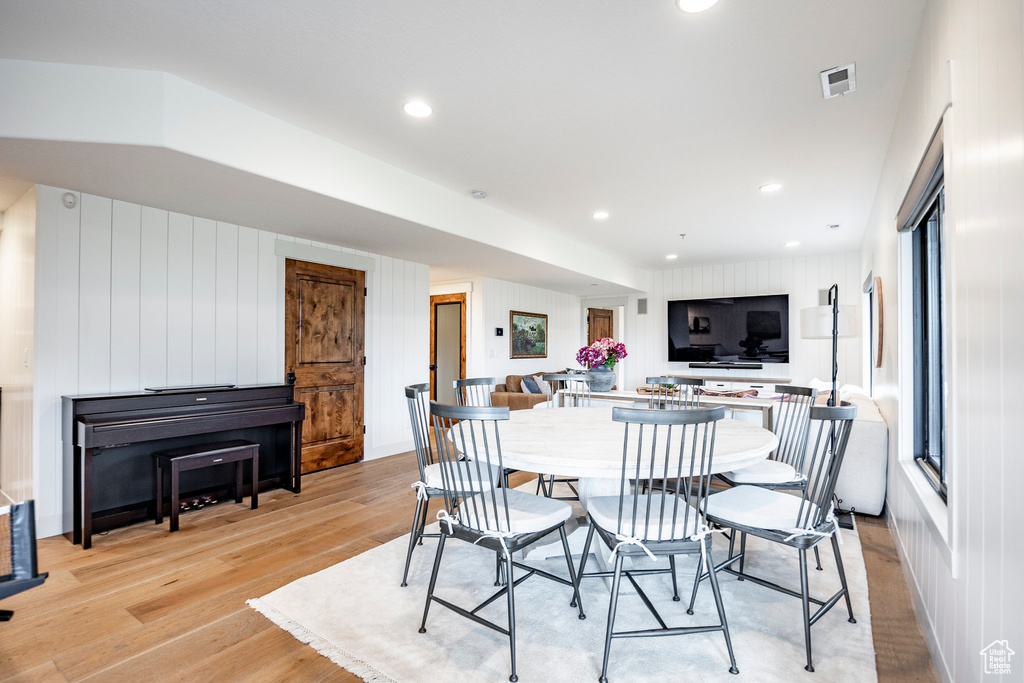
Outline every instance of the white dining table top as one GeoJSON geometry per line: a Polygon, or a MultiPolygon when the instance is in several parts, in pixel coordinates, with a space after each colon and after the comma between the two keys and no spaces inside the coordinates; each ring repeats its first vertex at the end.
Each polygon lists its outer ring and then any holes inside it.
{"type": "MultiPolygon", "coordinates": [[[[504,467],[560,476],[575,477],[618,478],[621,472],[625,424],[612,421],[612,406],[579,408],[558,408],[511,411],[509,421],[501,422],[499,429],[504,467]]],[[[756,464],[774,450],[778,442],[776,435],[770,431],[748,423],[731,419],[721,419],[717,425],[712,472],[725,472],[756,464]]]]}

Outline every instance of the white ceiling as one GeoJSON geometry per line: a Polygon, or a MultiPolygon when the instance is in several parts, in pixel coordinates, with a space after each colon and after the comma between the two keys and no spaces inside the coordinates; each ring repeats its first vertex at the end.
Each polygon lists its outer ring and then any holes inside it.
{"type": "MultiPolygon", "coordinates": [[[[0,57],[166,71],[458,191],[487,189],[491,205],[546,228],[612,248],[625,261],[644,268],[666,268],[665,253],[679,253],[677,265],[859,249],[907,71],[925,0],[722,0],[705,14],[681,14],[670,0],[306,0],[296,3],[255,0],[96,1],[58,0],[0,0],[0,57]],[[823,101],[818,71],[857,62],[857,93],[823,101]],[[417,120],[404,115],[400,105],[416,96],[432,104],[434,116],[417,120]],[[768,181],[782,182],[784,190],[767,196],[756,189],[768,181]],[[612,213],[603,223],[589,217],[600,208],[612,213]],[[802,244],[794,250],[782,246],[793,239],[802,244]]],[[[442,267],[431,276],[460,277],[481,266],[479,247],[419,250],[421,260],[442,267]]],[[[20,182],[41,182],[48,169],[27,163],[30,153],[7,156],[0,147],[0,173],[20,182]]],[[[218,216],[226,211],[213,194],[195,197],[195,213],[218,216]]],[[[169,192],[203,194],[186,173],[169,192]]],[[[314,206],[313,193],[280,193],[281,200],[314,206]]],[[[72,175],[64,185],[88,189],[72,175]]],[[[405,247],[373,249],[397,256],[405,247]]],[[[424,231],[423,246],[435,237],[424,231]]]]}

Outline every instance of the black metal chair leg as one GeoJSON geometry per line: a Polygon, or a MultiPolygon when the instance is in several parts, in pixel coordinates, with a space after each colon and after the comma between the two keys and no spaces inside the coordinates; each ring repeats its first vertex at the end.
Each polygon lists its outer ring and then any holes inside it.
{"type": "Polygon", "coordinates": [[[421,517],[425,516],[425,512],[424,507],[427,501],[425,500],[417,500],[411,535],[406,559],[404,572],[402,580],[401,587],[406,587],[412,554],[417,541],[421,538],[421,527],[420,523],[421,517]]]}
{"type": "MultiPolygon", "coordinates": [[[[691,598],[687,611],[688,615],[694,615],[694,606],[699,586],[701,581],[704,564],[704,558],[702,553],[698,558],[696,573],[692,589],[691,598]]],[[[714,573],[714,568],[712,567],[709,573],[714,573]]]]}
{"type": "Polygon", "coordinates": [[[581,559],[581,563],[577,575],[581,583],[584,575],[585,566],[589,557],[591,545],[594,536],[595,528],[593,522],[591,520],[581,559]]]}
{"type": "Polygon", "coordinates": [[[612,583],[608,618],[604,650],[602,670],[600,678],[600,683],[607,683],[607,674],[613,630],[619,592],[622,569],[623,555],[616,554],[614,565],[613,583],[612,583]]]}
{"type": "Polygon", "coordinates": [[[849,617],[848,621],[851,623],[857,623],[853,614],[851,600],[846,580],[844,568],[842,560],[838,540],[834,534],[831,539],[841,584],[844,591],[844,595],[848,611],[849,617]]]}
{"type": "Polygon", "coordinates": [[[10,610],[0,610],[0,622],[5,622],[10,621],[13,616],[14,612],[10,610]]]}
{"type": "Polygon", "coordinates": [[[745,532],[742,532],[740,538],[740,557],[738,571],[741,575],[744,570],[745,559],[746,555],[745,550],[747,535],[745,532]]]}
{"type": "Polygon", "coordinates": [[[727,622],[716,573],[714,569],[715,565],[711,553],[711,549],[707,548],[705,552],[701,554],[701,559],[709,568],[709,577],[716,605],[723,631],[731,664],[729,672],[733,674],[739,673],[736,663],[727,622]],[[706,552],[706,560],[704,557],[706,552]]]}
{"type": "Polygon", "coordinates": [[[812,664],[810,610],[806,550],[802,548],[798,550],[800,558],[799,562],[801,586],[801,595],[807,664],[804,668],[810,672],[815,671],[812,664]]]}
{"type": "Polygon", "coordinates": [[[427,632],[425,626],[434,591],[446,538],[446,535],[442,532],[440,535],[436,554],[428,589],[421,626],[418,632],[423,633],[427,632]]]}
{"type": "Polygon", "coordinates": [[[573,586],[573,598],[569,605],[574,607],[578,606],[579,610],[579,619],[583,621],[586,617],[583,607],[581,595],[579,591],[579,582],[572,561],[571,554],[563,524],[559,531],[571,581],[573,586]]]}
{"type": "Polygon", "coordinates": [[[816,570],[823,571],[820,558],[819,550],[817,546],[813,547],[816,563],[816,570]]]}
{"type": "Polygon", "coordinates": [[[423,546],[423,537],[428,515],[427,514],[429,506],[429,499],[422,500],[423,506],[423,510],[418,531],[418,545],[423,546]]]}
{"type": "Polygon", "coordinates": [[[677,580],[675,556],[669,555],[670,570],[671,574],[673,593],[673,601],[679,602],[680,599],[678,591],[677,580]]]}
{"type": "Polygon", "coordinates": [[[513,562],[511,553],[505,553],[505,562],[507,569],[507,594],[509,631],[511,662],[511,674],[508,681],[515,683],[519,680],[516,671],[515,625],[514,590],[513,562]]]}

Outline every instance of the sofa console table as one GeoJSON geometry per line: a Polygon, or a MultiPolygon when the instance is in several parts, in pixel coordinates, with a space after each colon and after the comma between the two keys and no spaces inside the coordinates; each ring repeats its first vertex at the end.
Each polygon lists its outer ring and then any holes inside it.
{"type": "MultiPolygon", "coordinates": [[[[209,440],[213,433],[221,440],[242,439],[260,444],[259,487],[282,486],[296,493],[300,491],[303,404],[294,400],[294,388],[288,384],[239,387],[187,387],[165,391],[63,397],[63,445],[65,466],[73,471],[69,490],[65,490],[65,501],[73,506],[73,542],[89,549],[94,532],[153,517],[155,512],[153,451],[192,446],[209,440]]],[[[184,473],[195,477],[189,483],[189,489],[201,489],[223,481],[208,470],[184,473]]]]}

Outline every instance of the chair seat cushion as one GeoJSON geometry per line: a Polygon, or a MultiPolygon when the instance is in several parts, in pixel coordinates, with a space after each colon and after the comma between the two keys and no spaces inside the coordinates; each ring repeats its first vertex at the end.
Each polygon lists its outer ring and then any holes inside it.
{"type": "Polygon", "coordinates": [[[670,493],[666,494],[655,493],[623,496],[622,528],[619,527],[619,495],[589,497],[584,504],[593,522],[606,531],[627,536],[635,536],[653,541],[662,541],[686,539],[695,534],[699,527],[699,515],[682,497],[670,493]],[[635,530],[632,519],[635,503],[637,512],[635,530]],[[647,526],[647,514],[648,504],[650,504],[650,526],[647,526]],[[676,499],[678,503],[674,521],[672,512],[676,499]],[[665,520],[661,518],[663,508],[665,520]]]}
{"type": "Polygon", "coordinates": [[[741,484],[779,484],[797,481],[798,475],[794,467],[786,463],[770,459],[766,459],[752,466],[725,473],[725,477],[734,482],[741,484]]]}
{"type": "Polygon", "coordinates": [[[462,524],[477,529],[525,534],[541,531],[555,527],[564,522],[571,516],[572,508],[568,503],[512,489],[496,489],[492,492],[480,493],[465,499],[459,509],[459,519],[462,524]],[[503,492],[507,499],[508,518],[506,521],[502,496],[503,492]]]}
{"type": "MultiPolygon", "coordinates": [[[[455,475],[456,480],[452,484],[453,488],[457,488],[461,485],[465,492],[476,492],[487,491],[498,484],[501,475],[500,468],[473,461],[461,460],[455,463],[457,471],[455,475]]],[[[424,468],[425,478],[424,482],[428,488],[443,490],[445,489],[440,463],[435,463],[424,468]]]]}
{"type": "MultiPolygon", "coordinates": [[[[753,486],[738,486],[710,495],[707,499],[707,511],[709,519],[725,525],[734,524],[754,528],[776,530],[790,530],[796,528],[802,497],[779,491],[753,486]]],[[[812,503],[806,503],[810,506],[810,515],[804,518],[814,521],[818,507],[812,503]]]]}

